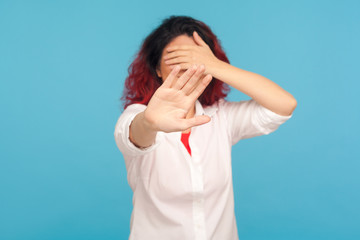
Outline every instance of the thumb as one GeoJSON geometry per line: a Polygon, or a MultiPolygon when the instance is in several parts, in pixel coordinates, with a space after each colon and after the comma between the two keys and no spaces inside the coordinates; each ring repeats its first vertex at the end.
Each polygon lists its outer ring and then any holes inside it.
{"type": "Polygon", "coordinates": [[[194,39],[197,44],[201,46],[207,46],[207,45],[196,31],[194,31],[193,34],[194,39]]]}
{"type": "Polygon", "coordinates": [[[182,125],[184,129],[184,130],[192,127],[197,126],[210,122],[211,118],[209,116],[205,115],[199,115],[189,119],[183,119],[182,121],[182,125]]]}

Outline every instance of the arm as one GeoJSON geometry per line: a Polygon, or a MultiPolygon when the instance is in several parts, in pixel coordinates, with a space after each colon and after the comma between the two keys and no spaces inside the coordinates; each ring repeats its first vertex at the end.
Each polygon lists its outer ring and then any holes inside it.
{"type": "Polygon", "coordinates": [[[163,57],[168,60],[164,62],[174,68],[174,65],[180,65],[182,69],[186,69],[192,64],[203,64],[207,67],[205,73],[209,73],[214,77],[224,82],[254,99],[258,103],[268,109],[280,115],[291,115],[295,108],[297,103],[294,97],[283,89],[278,85],[270,80],[258,74],[237,68],[229,64],[218,59],[209,47],[195,31],[193,34],[193,38],[197,45],[186,45],[174,46],[167,48],[168,54],[163,57]]]}
{"type": "Polygon", "coordinates": [[[176,79],[176,76],[180,70],[180,68],[174,68],[160,87],[156,90],[144,111],[137,114],[130,125],[129,138],[138,148],[145,148],[151,146],[155,139],[158,131],[169,132],[182,131],[192,127],[204,124],[210,121],[210,117],[205,115],[201,116],[196,116],[186,119],[186,116],[190,109],[194,106],[195,102],[210,82],[213,77],[209,74],[203,77],[203,74],[205,70],[204,66],[198,67],[194,66],[185,71],[180,78],[176,79]]]}
{"type": "Polygon", "coordinates": [[[291,115],[296,107],[297,103],[296,99],[289,93],[283,89],[278,85],[265,77],[258,74],[241,69],[235,67],[223,61],[218,60],[212,65],[214,66],[211,70],[211,74],[216,78],[224,82],[238,90],[249,96],[257,102],[268,109],[280,115],[286,116],[291,115]]]}
{"type": "Polygon", "coordinates": [[[140,112],[142,113],[137,114],[130,125],[129,136],[131,142],[136,146],[140,148],[143,148],[151,146],[155,140],[157,132],[156,130],[152,129],[150,124],[144,116],[144,112],[140,112]]]}

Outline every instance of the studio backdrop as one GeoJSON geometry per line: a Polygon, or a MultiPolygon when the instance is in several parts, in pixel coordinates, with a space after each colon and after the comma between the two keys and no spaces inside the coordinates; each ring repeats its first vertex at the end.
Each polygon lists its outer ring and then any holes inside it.
{"type": "MultiPolygon", "coordinates": [[[[116,121],[123,111],[121,97],[128,68],[144,39],[163,19],[172,15],[187,15],[207,23],[218,37],[232,65],[265,76],[293,94],[298,103],[292,118],[272,134],[239,141],[232,149],[232,163],[236,218],[240,240],[290,239],[295,240],[360,240],[360,180],[359,127],[360,119],[359,82],[360,1],[287,1],[283,0],[193,1],[21,1],[0,0],[0,239],[9,240],[75,239],[98,240],[128,239],[130,229],[130,217],[132,209],[132,192],[128,184],[123,156],[115,144],[113,133],[116,121]]],[[[250,99],[244,94],[232,90],[226,100],[235,101],[250,99]]]]}

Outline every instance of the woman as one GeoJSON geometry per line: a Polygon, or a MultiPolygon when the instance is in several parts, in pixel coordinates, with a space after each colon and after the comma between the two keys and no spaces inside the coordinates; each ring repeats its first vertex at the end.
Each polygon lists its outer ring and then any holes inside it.
{"type": "Polygon", "coordinates": [[[130,239],[172,239],[212,239],[227,240],[238,239],[238,235],[234,209],[231,160],[231,147],[240,140],[273,132],[283,123],[291,117],[297,103],[292,95],[273,82],[263,76],[234,67],[229,62],[216,37],[207,25],[202,22],[186,16],[170,16],[145,39],[136,58],[129,68],[129,75],[126,80],[124,93],[125,109],[117,121],[114,134],[117,145],[124,157],[129,185],[133,191],[133,209],[130,222],[130,239]],[[234,102],[224,100],[229,89],[228,85],[250,96],[252,100],[234,102]]]}

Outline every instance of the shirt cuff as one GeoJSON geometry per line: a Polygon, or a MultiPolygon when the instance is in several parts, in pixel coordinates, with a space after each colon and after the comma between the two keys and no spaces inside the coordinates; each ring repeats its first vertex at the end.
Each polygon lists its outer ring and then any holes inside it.
{"type": "Polygon", "coordinates": [[[160,138],[159,133],[158,131],[155,138],[155,142],[150,146],[145,148],[141,148],[137,147],[134,143],[131,142],[129,137],[130,125],[137,114],[130,114],[132,115],[128,116],[116,126],[115,133],[114,132],[116,142],[118,146],[118,147],[123,154],[124,155],[135,156],[144,155],[152,151],[159,146],[160,142],[160,138]]]}
{"type": "Polygon", "coordinates": [[[266,108],[259,104],[259,108],[258,108],[260,119],[259,121],[258,119],[258,125],[262,131],[266,134],[268,134],[274,131],[282,124],[292,117],[293,114],[292,114],[288,116],[284,116],[276,113],[266,108]]]}

